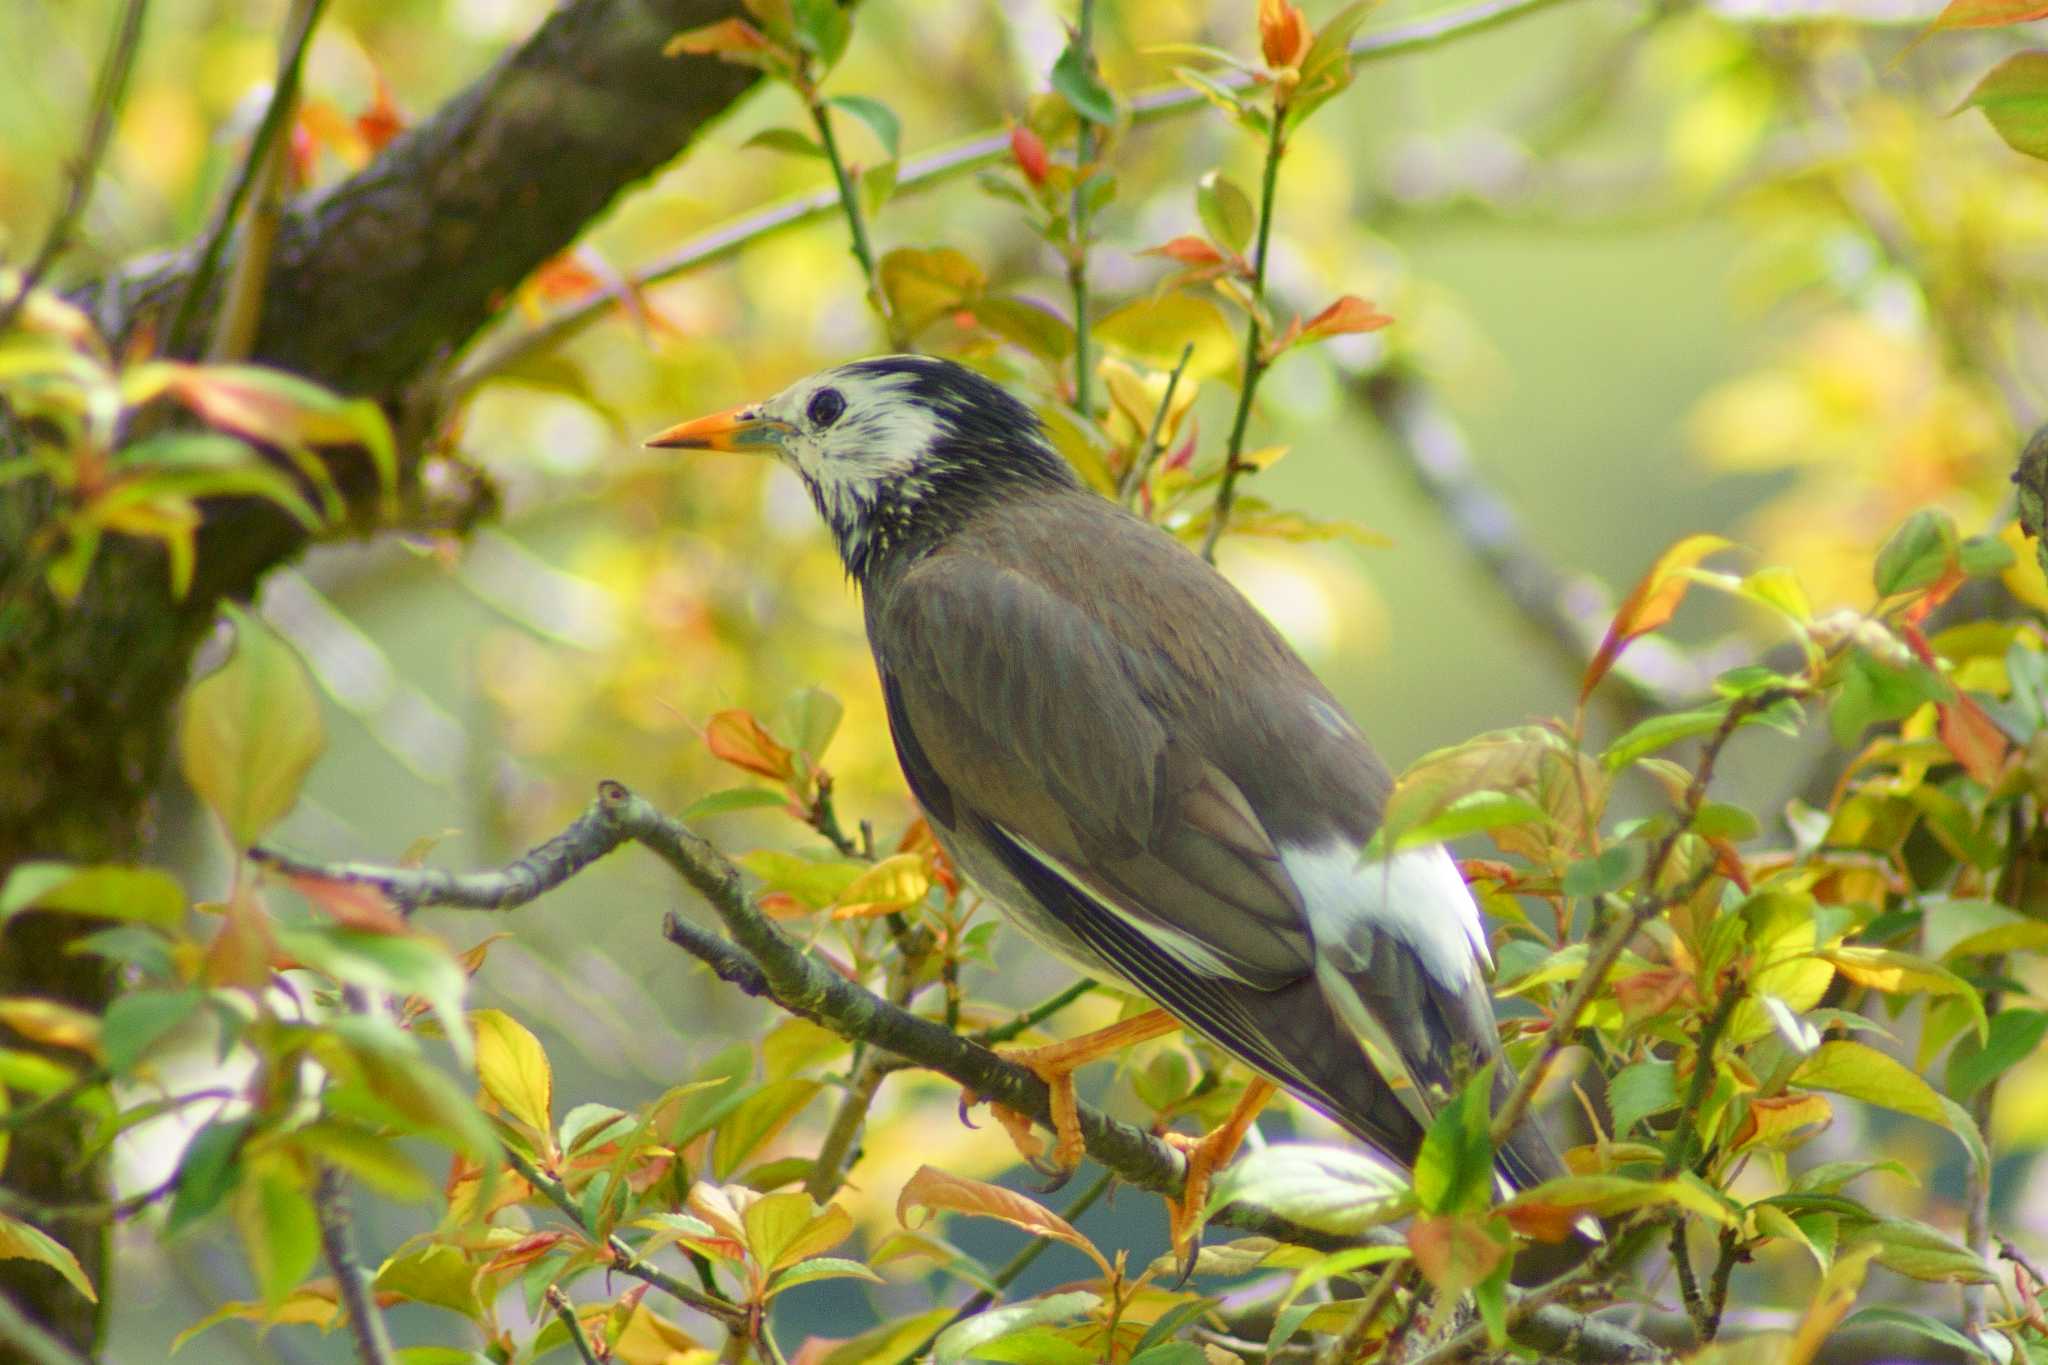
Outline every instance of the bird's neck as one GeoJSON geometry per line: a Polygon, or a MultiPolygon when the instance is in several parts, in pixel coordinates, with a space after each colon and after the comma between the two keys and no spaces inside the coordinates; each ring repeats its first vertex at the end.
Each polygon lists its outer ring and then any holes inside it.
{"type": "Polygon", "coordinates": [[[960,526],[1001,503],[1040,494],[1074,490],[1082,486],[1065,459],[1036,438],[1020,437],[998,450],[941,451],[947,456],[865,494],[843,489],[835,498],[813,490],[849,575],[865,589],[906,569],[938,547],[960,526]]]}

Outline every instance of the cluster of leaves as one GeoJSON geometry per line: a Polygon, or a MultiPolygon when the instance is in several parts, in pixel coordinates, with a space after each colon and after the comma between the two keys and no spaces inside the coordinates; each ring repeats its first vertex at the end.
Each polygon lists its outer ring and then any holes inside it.
{"type": "Polygon", "coordinates": [[[358,449],[369,457],[388,503],[396,487],[396,452],[383,411],[368,400],[346,400],[283,371],[248,365],[200,364],[151,359],[138,352],[115,357],[85,314],[44,289],[28,288],[18,272],[0,270],[0,292],[9,322],[0,336],[0,403],[13,417],[24,447],[0,462],[0,484],[31,478],[46,481],[58,501],[25,558],[60,602],[75,601],[108,533],[155,541],[168,556],[172,591],[181,599],[191,586],[204,500],[253,497],[269,502],[313,533],[340,522],[346,509],[322,447],[358,449]]]}

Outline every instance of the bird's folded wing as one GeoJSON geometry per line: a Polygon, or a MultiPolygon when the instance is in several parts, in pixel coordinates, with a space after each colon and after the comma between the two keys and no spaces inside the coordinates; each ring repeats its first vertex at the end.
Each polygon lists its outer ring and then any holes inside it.
{"type": "Polygon", "coordinates": [[[944,825],[969,820],[1001,831],[1079,892],[1082,919],[1104,914],[1128,924],[1136,937],[1191,970],[1272,990],[1313,972],[1313,952],[1298,898],[1276,851],[1238,789],[1181,732],[1148,673],[1161,665],[1118,639],[1099,618],[1024,575],[978,557],[940,553],[913,570],[891,593],[879,636],[889,643],[879,662],[904,764],[927,809],[944,825]]]}

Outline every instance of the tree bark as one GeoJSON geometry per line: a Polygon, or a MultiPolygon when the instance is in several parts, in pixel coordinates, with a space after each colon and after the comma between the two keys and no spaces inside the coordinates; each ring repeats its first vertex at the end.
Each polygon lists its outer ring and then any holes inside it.
{"type": "MultiPolygon", "coordinates": [[[[677,31],[743,12],[736,0],[565,0],[529,39],[431,117],[398,137],[362,173],[289,204],[274,250],[253,360],[290,369],[342,392],[374,396],[391,407],[493,316],[504,296],[537,266],[568,246],[619,193],[667,162],[751,86],[753,73],[706,58],[663,58],[662,44],[677,31]]],[[[115,535],[103,545],[81,598],[67,609],[44,591],[36,558],[54,503],[37,480],[0,487],[0,805],[0,878],[25,859],[134,860],[149,843],[149,798],[161,774],[176,700],[195,644],[209,628],[221,598],[249,595],[266,572],[303,549],[304,534],[264,504],[209,505],[194,584],[183,601],[173,601],[158,548],[115,535]]],[[[9,921],[0,940],[0,995],[34,995],[102,1011],[115,984],[97,959],[68,951],[88,922],[30,913],[9,921]]],[[[1,1179],[16,1192],[53,1205],[102,1197],[104,1162],[78,1163],[84,1133],[77,1115],[61,1110],[17,1133],[1,1179]]],[[[192,275],[199,249],[190,247],[128,264],[82,291],[84,302],[116,341],[167,321],[192,275]]],[[[33,1319],[88,1353],[99,1337],[99,1311],[43,1266],[0,1259],[0,1289],[33,1319]]],[[[46,1229],[72,1248],[107,1300],[107,1229],[92,1219],[54,1219],[46,1229]]],[[[0,454],[13,454],[20,434],[0,420],[0,454]]],[[[340,470],[344,486],[368,492],[363,471],[340,470]]],[[[216,299],[199,308],[201,337],[216,299]]],[[[400,451],[408,476],[418,452],[400,451]]],[[[0,1046],[23,1045],[0,1029],[0,1046]]]]}

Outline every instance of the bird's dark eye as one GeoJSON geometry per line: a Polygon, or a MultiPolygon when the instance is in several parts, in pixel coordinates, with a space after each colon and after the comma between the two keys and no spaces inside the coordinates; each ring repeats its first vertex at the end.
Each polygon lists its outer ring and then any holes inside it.
{"type": "Polygon", "coordinates": [[[813,425],[820,429],[828,427],[842,415],[846,406],[845,400],[837,389],[825,388],[816,393],[807,407],[807,417],[813,425]]]}

